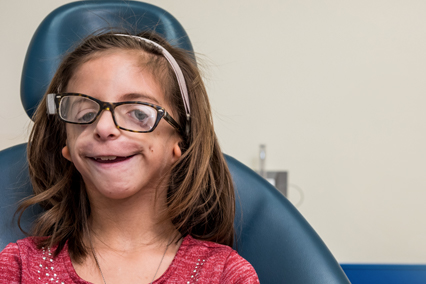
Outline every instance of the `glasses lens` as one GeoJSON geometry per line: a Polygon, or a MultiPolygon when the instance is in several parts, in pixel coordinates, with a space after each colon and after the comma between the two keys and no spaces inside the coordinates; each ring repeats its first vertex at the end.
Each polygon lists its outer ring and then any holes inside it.
{"type": "Polygon", "coordinates": [[[116,106],[114,113],[116,121],[119,126],[130,130],[137,131],[150,131],[154,126],[157,119],[157,110],[152,107],[146,105],[138,104],[125,104],[116,106]]]}
{"type": "Polygon", "coordinates": [[[62,119],[68,122],[85,124],[86,123],[90,123],[94,121],[100,109],[100,107],[98,103],[88,98],[81,96],[66,96],[61,99],[59,107],[59,114],[62,119]]]}

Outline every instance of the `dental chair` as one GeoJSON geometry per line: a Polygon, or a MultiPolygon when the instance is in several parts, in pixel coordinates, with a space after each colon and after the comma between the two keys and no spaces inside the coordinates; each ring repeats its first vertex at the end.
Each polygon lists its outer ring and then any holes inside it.
{"type": "MultiPolygon", "coordinates": [[[[299,284],[321,283],[334,284],[350,283],[343,271],[323,242],[313,229],[287,199],[265,180],[232,157],[225,156],[235,184],[237,200],[235,225],[237,234],[235,247],[241,255],[251,263],[257,272],[262,284],[290,283],[299,284]]],[[[60,7],[47,16],[37,29],[30,43],[25,60],[21,83],[21,99],[28,116],[32,116],[48,85],[64,53],[71,49],[82,39],[91,34],[112,28],[118,28],[136,32],[147,29],[156,31],[174,45],[192,51],[192,45],[184,29],[174,17],[167,12],[153,5],[134,1],[78,1],[60,7]]],[[[0,151],[0,251],[9,243],[26,236],[16,226],[16,219],[12,221],[19,200],[31,194],[32,190],[29,180],[26,158],[26,144],[22,144],[0,151]]],[[[24,213],[22,223],[24,229],[29,230],[32,222],[41,209],[35,206],[24,213]]]]}

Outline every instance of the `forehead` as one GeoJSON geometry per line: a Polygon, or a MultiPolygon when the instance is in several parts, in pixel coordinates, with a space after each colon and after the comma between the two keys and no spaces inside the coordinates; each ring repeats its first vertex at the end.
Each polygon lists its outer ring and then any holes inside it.
{"type": "Polygon", "coordinates": [[[118,59],[112,63],[118,66],[122,63],[128,63],[132,65],[135,69],[139,69],[152,74],[159,78],[158,74],[166,72],[167,68],[166,59],[161,56],[151,54],[143,50],[130,49],[120,48],[113,47],[108,49],[95,52],[81,58],[76,64],[71,78],[77,75],[80,70],[86,64],[94,61],[107,63],[109,61],[113,61],[114,59],[118,59]]]}
{"type": "Polygon", "coordinates": [[[158,102],[164,102],[164,95],[166,91],[167,81],[163,73],[165,73],[165,68],[158,56],[152,55],[140,50],[133,50],[112,49],[95,53],[77,67],[67,85],[66,92],[84,93],[102,100],[118,100],[121,96],[131,93],[144,93],[149,96],[157,98],[158,102]]]}

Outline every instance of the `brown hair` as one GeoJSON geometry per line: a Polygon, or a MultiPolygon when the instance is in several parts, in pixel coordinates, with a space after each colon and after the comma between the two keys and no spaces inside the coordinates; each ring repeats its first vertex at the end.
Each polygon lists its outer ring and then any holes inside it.
{"type": "MultiPolygon", "coordinates": [[[[167,193],[167,211],[163,217],[170,219],[182,236],[190,235],[198,239],[213,241],[221,244],[232,245],[234,236],[235,196],[231,177],[217,140],[214,130],[210,106],[206,90],[193,55],[186,51],[172,46],[159,36],[151,32],[145,32],[138,35],[158,43],[169,51],[181,68],[187,85],[191,110],[190,131],[182,140],[181,146],[183,153],[171,170],[169,187],[167,193]]],[[[33,204],[40,204],[45,210],[34,223],[31,233],[36,236],[46,236],[40,239],[39,247],[58,245],[57,253],[61,251],[67,240],[71,257],[78,262],[88,254],[82,239],[88,234],[88,220],[91,212],[90,205],[83,180],[73,164],[61,156],[61,151],[66,142],[65,124],[58,117],[46,115],[46,96],[44,96],[33,118],[34,124],[28,145],[28,163],[34,195],[22,202],[17,211],[21,214],[33,204]]],[[[173,112],[181,126],[185,129],[186,115],[177,80],[172,69],[159,50],[150,44],[127,37],[107,33],[88,38],[64,58],[52,80],[46,93],[58,93],[66,90],[69,81],[79,66],[96,56],[102,56],[102,52],[114,49],[144,51],[149,57],[148,67],[164,86],[165,97],[173,108],[173,112]]]]}

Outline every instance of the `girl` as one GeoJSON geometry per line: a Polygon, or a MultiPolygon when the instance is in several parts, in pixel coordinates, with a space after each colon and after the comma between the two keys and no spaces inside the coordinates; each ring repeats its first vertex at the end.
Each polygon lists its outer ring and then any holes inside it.
{"type": "Polygon", "coordinates": [[[22,212],[33,204],[39,204],[46,210],[34,223],[33,236],[9,245],[0,253],[0,279],[12,283],[258,283],[257,275],[251,265],[230,248],[234,235],[234,192],[231,177],[215,136],[207,94],[194,59],[186,52],[173,47],[160,37],[152,33],[142,33],[137,36],[108,33],[89,38],[64,58],[36,112],[28,149],[29,171],[35,195],[22,203],[18,211],[22,212]]]}

